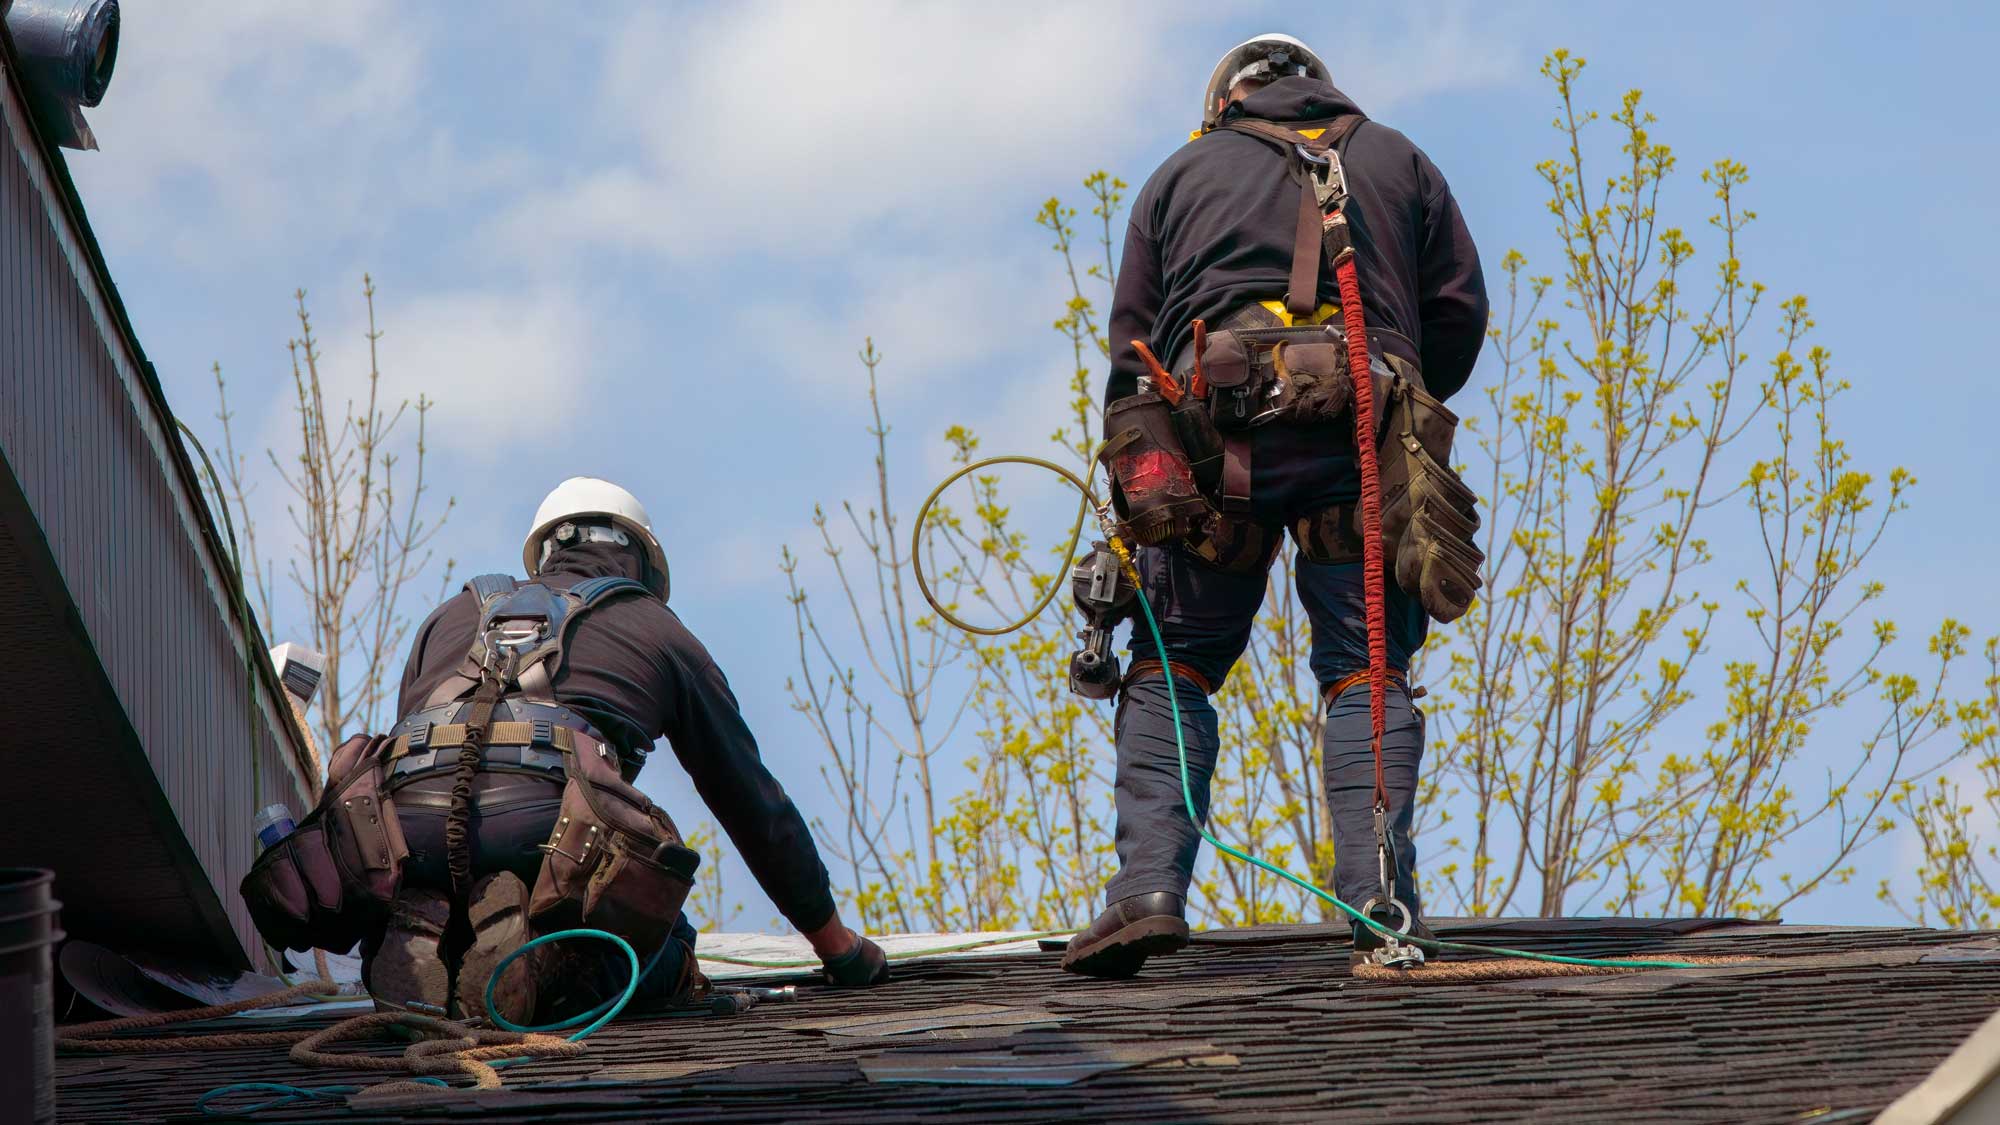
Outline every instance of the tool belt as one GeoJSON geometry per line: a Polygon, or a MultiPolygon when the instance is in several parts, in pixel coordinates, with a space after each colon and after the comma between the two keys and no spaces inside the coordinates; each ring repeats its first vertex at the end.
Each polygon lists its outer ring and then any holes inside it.
{"type": "Polygon", "coordinates": [[[1143,547],[1180,540],[1201,526],[1214,512],[1196,482],[1195,469],[1173,408],[1159,391],[1148,390],[1116,400],[1105,412],[1105,442],[1098,454],[1110,478],[1113,505],[1132,538],[1143,547]]]}
{"type": "Polygon", "coordinates": [[[574,734],[565,755],[567,770],[559,815],[548,841],[540,847],[545,857],[531,893],[529,912],[534,929],[543,933],[578,927],[598,928],[619,935],[641,950],[658,949],[682,911],[700,861],[699,853],[687,847],[669,815],[621,776],[617,754],[607,745],[586,735],[574,734]]]}
{"type": "MultiPolygon", "coordinates": [[[[1377,427],[1382,500],[1380,526],[1384,554],[1399,588],[1421,603],[1428,616],[1446,624],[1465,614],[1482,584],[1479,571],[1485,557],[1475,541],[1480,526],[1476,496],[1451,466],[1450,454],[1458,417],[1424,389],[1420,381],[1398,371],[1385,388],[1379,379],[1377,401],[1387,403],[1377,427]]],[[[1354,526],[1357,539],[1361,535],[1358,506],[1354,526]]]]}
{"type": "MultiPolygon", "coordinates": [[[[481,745],[482,767],[537,773],[564,782],[560,811],[531,894],[530,919],[538,933],[583,926],[609,930],[645,951],[657,948],[680,913],[700,862],[666,814],[620,776],[616,753],[588,733],[540,722],[502,723],[492,726],[493,745],[481,745]]],[[[297,950],[350,948],[380,925],[399,891],[406,847],[391,793],[412,778],[452,767],[466,740],[465,724],[442,724],[399,738],[357,736],[335,752],[327,794],[295,831],[257,858],[240,889],[259,932],[274,946],[297,950]]]]}
{"type": "Polygon", "coordinates": [[[302,952],[316,947],[344,952],[373,931],[385,917],[400,888],[402,865],[409,852],[388,791],[383,752],[390,739],[359,734],[338,747],[329,763],[329,782],[319,803],[291,833],[258,856],[239,888],[258,931],[271,945],[302,952]]]}

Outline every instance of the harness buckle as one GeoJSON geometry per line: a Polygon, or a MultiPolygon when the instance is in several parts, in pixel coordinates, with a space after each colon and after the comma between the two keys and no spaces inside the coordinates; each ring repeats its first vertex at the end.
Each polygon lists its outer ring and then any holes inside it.
{"type": "Polygon", "coordinates": [[[531,721],[532,731],[530,744],[536,746],[553,744],[554,723],[551,719],[539,718],[531,721]]]}
{"type": "Polygon", "coordinates": [[[433,724],[427,722],[413,729],[405,735],[407,749],[411,753],[421,751],[428,747],[431,736],[433,724]]]}

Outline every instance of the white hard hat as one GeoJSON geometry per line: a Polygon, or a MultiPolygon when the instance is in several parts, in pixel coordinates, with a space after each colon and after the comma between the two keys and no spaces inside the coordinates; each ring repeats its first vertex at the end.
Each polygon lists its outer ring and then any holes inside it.
{"type": "Polygon", "coordinates": [[[668,596],[668,565],[661,545],[651,529],[647,511],[629,491],[613,483],[596,478],[579,476],[564,480],[542,500],[523,548],[523,563],[530,578],[536,575],[563,527],[583,521],[604,520],[635,538],[644,550],[653,573],[657,575],[656,591],[663,600],[668,596]]]}
{"type": "Polygon", "coordinates": [[[1299,39],[1280,33],[1266,33],[1241,43],[1225,54],[1217,65],[1206,87],[1202,113],[1203,131],[1214,128],[1220,119],[1219,102],[1237,82],[1247,79],[1270,81],[1289,76],[1302,75],[1322,80],[1330,80],[1330,72],[1323,61],[1299,39]]]}

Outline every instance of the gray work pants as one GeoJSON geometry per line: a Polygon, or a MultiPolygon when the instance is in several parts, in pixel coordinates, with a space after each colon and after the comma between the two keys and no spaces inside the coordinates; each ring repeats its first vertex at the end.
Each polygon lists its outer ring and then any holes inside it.
{"type": "MultiPolygon", "coordinates": [[[[1155,675],[1135,680],[1121,696],[1117,718],[1116,845],[1121,869],[1106,886],[1107,902],[1159,891],[1185,895],[1201,840],[1186,811],[1165,678],[1155,675]]],[[[1137,558],[1142,583],[1166,641],[1165,657],[1219,686],[1244,650],[1266,592],[1267,572],[1258,568],[1218,569],[1182,546],[1143,549],[1137,558]]],[[[1368,688],[1365,680],[1346,689],[1331,706],[1323,734],[1324,777],[1335,849],[1335,894],[1357,908],[1381,892],[1374,825],[1374,775],[1368,688]]],[[[1252,430],[1252,520],[1271,529],[1286,527],[1331,505],[1352,502],[1358,490],[1351,434],[1342,427],[1273,426],[1252,430]]],[[[1367,666],[1362,563],[1318,563],[1300,556],[1295,567],[1297,591],[1312,626],[1311,668],[1322,689],[1367,666]]],[[[1396,896],[1415,913],[1420,909],[1410,828],[1424,744],[1424,719],[1402,686],[1389,685],[1383,751],[1396,896]]],[[[1206,819],[1219,738],[1217,713],[1190,677],[1176,676],[1190,786],[1196,809],[1206,819]]],[[[1389,666],[1403,672],[1428,630],[1424,612],[1386,578],[1389,666]]],[[[1134,623],[1133,659],[1163,659],[1142,619],[1134,623]]]]}

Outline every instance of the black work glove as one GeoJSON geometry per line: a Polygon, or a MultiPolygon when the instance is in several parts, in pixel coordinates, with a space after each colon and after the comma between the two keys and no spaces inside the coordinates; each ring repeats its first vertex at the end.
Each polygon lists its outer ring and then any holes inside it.
{"type": "Polygon", "coordinates": [[[889,979],[889,964],[887,956],[880,947],[864,936],[857,935],[857,943],[849,952],[830,960],[823,961],[823,976],[827,983],[836,987],[853,988],[873,987],[889,979]]]}

